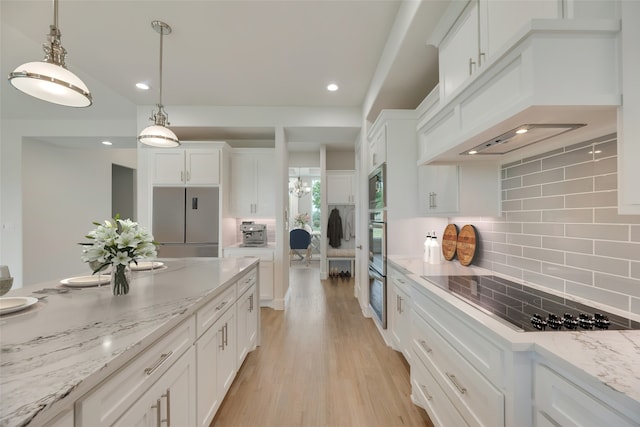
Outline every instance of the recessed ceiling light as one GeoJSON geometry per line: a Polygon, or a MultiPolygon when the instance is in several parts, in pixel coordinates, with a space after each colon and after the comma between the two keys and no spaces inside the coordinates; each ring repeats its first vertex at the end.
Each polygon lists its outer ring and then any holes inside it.
{"type": "Polygon", "coordinates": [[[526,128],[521,128],[516,131],[516,134],[523,134],[528,132],[528,129],[526,128]]]}
{"type": "Polygon", "coordinates": [[[143,82],[138,82],[137,84],[136,82],[136,87],[141,90],[149,90],[150,88],[151,87],[147,84],[143,82]]]}
{"type": "Polygon", "coordinates": [[[337,91],[338,89],[338,85],[334,83],[332,83],[328,85],[327,88],[328,91],[337,91]]]}
{"type": "Polygon", "coordinates": [[[101,144],[108,146],[114,145],[112,143],[112,142],[105,140],[101,142],[103,143],[101,144]]]}

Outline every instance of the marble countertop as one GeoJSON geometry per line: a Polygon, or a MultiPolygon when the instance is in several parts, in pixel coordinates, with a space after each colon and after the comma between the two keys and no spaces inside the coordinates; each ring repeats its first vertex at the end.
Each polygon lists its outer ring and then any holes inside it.
{"type": "Polygon", "coordinates": [[[434,265],[424,264],[421,258],[388,256],[388,260],[397,268],[399,267],[411,279],[454,306],[498,336],[515,351],[533,351],[561,366],[597,389],[617,392],[631,399],[633,404],[640,404],[640,330],[518,332],[486,314],[482,311],[420,276],[477,275],[498,275],[488,270],[473,266],[465,267],[455,261],[434,265]]]}
{"type": "MultiPolygon", "coordinates": [[[[74,288],[63,294],[37,294],[48,297],[23,311],[0,316],[0,426],[18,426],[41,422],[59,410],[72,405],[75,400],[125,364],[140,351],[176,326],[221,291],[225,284],[238,279],[246,270],[259,261],[255,258],[187,258],[162,260],[166,267],[152,271],[131,272],[133,277],[129,295],[113,297],[110,287],[74,288]]],[[[58,280],[10,291],[6,296],[36,296],[31,292],[44,288],[60,287],[58,280]]]]}

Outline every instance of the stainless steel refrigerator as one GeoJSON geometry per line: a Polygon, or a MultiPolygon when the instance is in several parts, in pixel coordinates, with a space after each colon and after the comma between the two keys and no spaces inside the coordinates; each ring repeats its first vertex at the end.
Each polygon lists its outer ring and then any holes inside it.
{"type": "Polygon", "coordinates": [[[154,187],[153,192],[152,232],[155,240],[161,244],[158,248],[158,257],[218,257],[219,251],[218,245],[219,225],[219,189],[215,187],[154,187]]]}

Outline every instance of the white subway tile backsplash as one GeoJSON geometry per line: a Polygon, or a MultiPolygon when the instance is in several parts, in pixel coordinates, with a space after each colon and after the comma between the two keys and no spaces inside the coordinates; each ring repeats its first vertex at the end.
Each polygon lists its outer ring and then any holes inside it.
{"type": "Polygon", "coordinates": [[[640,315],[640,215],[619,215],[617,211],[617,142],[614,134],[560,148],[502,166],[502,205],[503,213],[501,218],[458,218],[457,223],[481,223],[479,237],[481,242],[476,264],[501,274],[640,315]]]}

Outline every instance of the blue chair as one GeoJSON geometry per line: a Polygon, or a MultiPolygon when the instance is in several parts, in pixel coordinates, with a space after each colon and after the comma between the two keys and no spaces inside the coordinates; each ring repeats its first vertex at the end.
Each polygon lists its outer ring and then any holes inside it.
{"type": "Polygon", "coordinates": [[[290,265],[291,263],[291,256],[295,253],[302,261],[305,257],[298,252],[305,249],[306,253],[306,263],[308,266],[311,256],[311,236],[309,232],[304,229],[292,229],[290,232],[290,265]]]}

